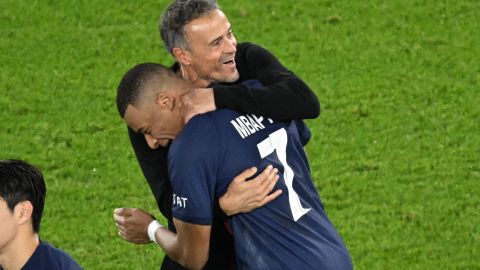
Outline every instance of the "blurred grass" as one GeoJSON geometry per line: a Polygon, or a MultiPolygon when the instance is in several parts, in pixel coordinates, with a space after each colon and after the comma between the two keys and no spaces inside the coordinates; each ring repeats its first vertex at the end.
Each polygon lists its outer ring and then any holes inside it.
{"type": "MultiPolygon", "coordinates": [[[[480,1],[321,1],[306,0],[258,1],[219,1],[233,25],[238,42],[251,41],[266,47],[316,91],[322,103],[321,118],[308,121],[314,135],[308,149],[313,176],[330,217],[342,235],[350,251],[356,269],[480,269],[480,108],[479,82],[480,78],[480,1]]],[[[86,269],[157,269],[163,255],[154,245],[136,246],[120,240],[117,236],[112,216],[114,207],[131,206],[145,208],[160,216],[130,148],[125,128],[116,111],[114,101],[115,89],[122,74],[131,66],[139,62],[154,61],[169,64],[173,62],[162,46],[158,33],[158,17],[169,1],[144,1],[137,3],[125,1],[20,1],[2,0],[0,4],[0,158],[20,158],[37,165],[45,175],[48,193],[41,235],[45,239],[70,253],[86,269]]]]}

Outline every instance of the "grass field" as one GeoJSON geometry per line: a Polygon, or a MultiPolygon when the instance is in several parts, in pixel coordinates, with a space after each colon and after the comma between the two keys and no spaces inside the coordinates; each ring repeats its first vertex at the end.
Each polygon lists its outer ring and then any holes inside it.
{"type": "MultiPolygon", "coordinates": [[[[292,0],[264,1],[253,0],[233,1],[220,0],[221,5],[233,24],[237,40],[254,42],[267,48],[314,89],[321,100],[322,112],[318,119],[308,121],[314,136],[307,149],[315,182],[330,217],[342,235],[357,269],[480,269],[480,3],[476,0],[441,1],[424,0],[360,1],[292,0]]],[[[24,1],[2,0],[0,4],[0,159],[20,158],[37,165],[45,174],[48,190],[41,237],[69,252],[86,269],[157,269],[163,255],[154,245],[136,246],[120,240],[113,222],[113,209],[121,206],[140,207],[160,215],[130,147],[125,127],[115,109],[114,96],[120,77],[131,66],[140,62],[153,61],[169,64],[173,62],[161,45],[157,28],[158,18],[169,1],[24,1]]]]}

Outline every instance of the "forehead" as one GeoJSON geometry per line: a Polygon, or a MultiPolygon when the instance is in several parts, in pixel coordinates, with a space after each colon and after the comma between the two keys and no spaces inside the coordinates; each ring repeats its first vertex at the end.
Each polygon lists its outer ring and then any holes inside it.
{"type": "Polygon", "coordinates": [[[230,27],[230,23],[224,13],[220,10],[216,9],[217,10],[212,11],[206,15],[191,21],[185,27],[185,31],[187,38],[202,38],[209,41],[214,39],[224,34],[230,27]]]}
{"type": "Polygon", "coordinates": [[[127,108],[125,112],[124,118],[123,118],[126,123],[129,127],[135,131],[139,131],[138,130],[146,125],[148,117],[146,110],[142,110],[138,109],[130,104],[127,108]]]}

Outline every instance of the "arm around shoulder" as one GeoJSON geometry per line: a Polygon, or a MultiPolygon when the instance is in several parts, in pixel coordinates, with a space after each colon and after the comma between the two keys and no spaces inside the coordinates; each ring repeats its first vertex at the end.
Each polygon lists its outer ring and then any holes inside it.
{"type": "Polygon", "coordinates": [[[260,46],[248,43],[239,44],[236,57],[237,65],[242,83],[248,80],[255,80],[261,83],[263,87],[253,87],[243,83],[232,85],[217,85],[213,87],[214,91],[215,103],[218,108],[227,108],[236,110],[247,113],[253,113],[269,117],[278,120],[290,120],[316,118],[320,113],[320,103],[316,95],[305,82],[292,72],[282,65],[278,59],[271,53],[260,46]]]}

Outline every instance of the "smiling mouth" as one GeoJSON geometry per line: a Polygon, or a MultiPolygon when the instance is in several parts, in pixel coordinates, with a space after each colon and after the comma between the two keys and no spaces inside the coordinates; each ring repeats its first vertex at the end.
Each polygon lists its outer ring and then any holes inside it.
{"type": "Polygon", "coordinates": [[[230,65],[235,64],[235,62],[233,58],[232,59],[228,59],[222,62],[222,64],[230,65]]]}

